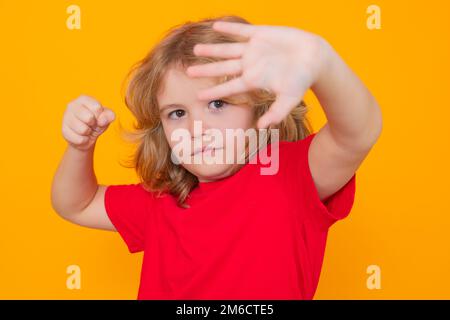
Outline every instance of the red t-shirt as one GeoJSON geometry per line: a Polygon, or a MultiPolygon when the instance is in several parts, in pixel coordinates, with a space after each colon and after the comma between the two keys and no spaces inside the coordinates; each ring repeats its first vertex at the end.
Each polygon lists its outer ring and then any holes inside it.
{"type": "Polygon", "coordinates": [[[338,191],[324,201],[320,200],[309,169],[307,153],[315,132],[306,138],[295,142],[282,141],[277,144],[268,145],[268,155],[278,146],[279,167],[276,175],[261,175],[260,168],[269,166],[258,160],[256,164],[247,163],[237,173],[224,179],[202,184],[192,190],[187,202],[192,208],[184,209],[177,206],[175,198],[168,193],[159,198],[143,189],[141,184],[112,185],[107,188],[105,196],[105,207],[112,222],[132,253],[144,251],[138,299],[312,299],[318,283],[325,249],[328,229],[336,221],[344,218],[350,213],[354,200],[356,174],[338,191]]]}

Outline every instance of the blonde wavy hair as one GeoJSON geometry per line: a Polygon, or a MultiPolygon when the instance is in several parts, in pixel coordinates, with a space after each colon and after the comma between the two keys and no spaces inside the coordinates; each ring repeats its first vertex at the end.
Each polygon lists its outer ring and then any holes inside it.
{"type": "MultiPolygon", "coordinates": [[[[136,150],[127,163],[121,164],[128,168],[134,168],[145,190],[158,194],[169,193],[176,197],[178,206],[185,208],[190,207],[186,203],[190,191],[198,185],[198,178],[180,165],[171,162],[171,150],[163,129],[160,117],[157,95],[163,87],[163,80],[166,73],[172,67],[181,67],[186,68],[192,65],[213,62],[223,60],[218,58],[195,56],[192,48],[198,43],[228,43],[246,40],[238,36],[220,33],[212,29],[212,24],[218,20],[251,24],[247,20],[235,15],[226,15],[213,18],[207,18],[196,22],[188,21],[170,28],[159,43],[142,59],[134,64],[126,77],[127,84],[124,101],[127,107],[137,120],[133,125],[133,131],[128,131],[119,124],[119,128],[125,140],[137,145],[136,150]]],[[[281,123],[271,128],[278,129],[279,141],[296,141],[304,138],[312,132],[311,124],[306,117],[307,106],[303,99],[281,123]]],[[[254,108],[255,120],[265,113],[276,98],[274,94],[265,90],[260,89],[247,92],[243,95],[232,96],[225,99],[230,103],[243,103],[239,98],[245,97],[245,101],[254,108]]],[[[219,84],[238,76],[227,76],[217,80],[219,84]]],[[[270,143],[271,129],[269,128],[265,144],[270,143]]]]}

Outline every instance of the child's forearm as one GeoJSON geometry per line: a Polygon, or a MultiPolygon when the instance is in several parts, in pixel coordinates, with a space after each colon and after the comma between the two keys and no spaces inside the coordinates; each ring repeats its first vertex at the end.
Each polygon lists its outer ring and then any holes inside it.
{"type": "Polygon", "coordinates": [[[98,188],[97,180],[94,172],[93,165],[94,145],[91,149],[83,151],[75,148],[69,144],[65,151],[63,157],[53,178],[51,194],[52,205],[57,213],[64,217],[81,212],[90,202],[93,198],[98,188]]]}
{"type": "Polygon", "coordinates": [[[334,49],[325,41],[326,53],[326,57],[323,70],[315,83],[310,87],[317,97],[327,117],[329,128],[336,142],[338,142],[342,145],[357,151],[359,150],[366,151],[376,142],[381,131],[382,123],[381,111],[374,97],[362,82],[345,63],[334,49]]]}

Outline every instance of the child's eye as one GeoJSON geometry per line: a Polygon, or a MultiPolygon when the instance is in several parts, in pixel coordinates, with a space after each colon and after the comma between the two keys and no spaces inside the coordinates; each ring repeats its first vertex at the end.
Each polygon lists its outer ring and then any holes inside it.
{"type": "Polygon", "coordinates": [[[212,103],[212,108],[214,111],[219,110],[223,108],[224,108],[227,103],[223,100],[217,99],[219,100],[214,100],[210,102],[210,106],[212,103]]]}
{"type": "Polygon", "coordinates": [[[183,115],[184,117],[185,112],[184,110],[178,109],[174,111],[173,111],[168,114],[168,117],[171,119],[176,119],[174,120],[181,118],[183,115]]]}

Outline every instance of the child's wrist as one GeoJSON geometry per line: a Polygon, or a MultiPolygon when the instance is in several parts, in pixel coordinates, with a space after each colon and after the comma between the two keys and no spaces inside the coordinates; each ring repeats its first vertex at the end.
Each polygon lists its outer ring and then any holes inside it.
{"type": "Polygon", "coordinates": [[[318,70],[315,78],[311,87],[312,90],[321,83],[326,79],[332,65],[335,61],[336,57],[336,53],[330,43],[325,39],[319,36],[319,43],[320,49],[317,57],[320,61],[318,70]]]}
{"type": "Polygon", "coordinates": [[[89,147],[87,148],[81,148],[74,145],[70,143],[67,144],[67,148],[69,152],[83,156],[92,154],[93,153],[95,148],[96,142],[89,147]]]}

